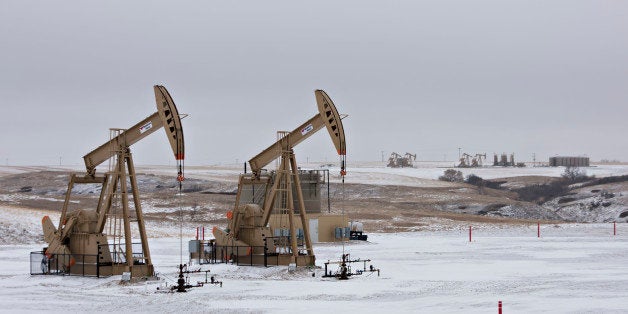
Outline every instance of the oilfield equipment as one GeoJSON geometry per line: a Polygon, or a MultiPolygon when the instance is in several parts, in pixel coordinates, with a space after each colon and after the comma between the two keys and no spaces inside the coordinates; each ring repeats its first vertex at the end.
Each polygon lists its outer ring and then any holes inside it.
{"type": "Polygon", "coordinates": [[[209,276],[210,270],[201,270],[200,268],[195,270],[190,270],[188,265],[184,264],[181,264],[177,266],[179,270],[178,272],[178,276],[176,281],[176,285],[170,285],[169,287],[166,282],[164,289],[157,287],[158,292],[166,292],[170,293],[175,292],[187,292],[190,288],[203,287],[206,285],[218,285],[222,288],[223,282],[216,279],[214,275],[209,276]],[[205,275],[205,281],[197,281],[192,285],[189,274],[204,273],[205,275]]]}
{"type": "Polygon", "coordinates": [[[466,168],[482,167],[486,158],[486,153],[482,154],[476,154],[473,156],[466,153],[463,153],[459,163],[457,167],[466,168]]]}
{"type": "Polygon", "coordinates": [[[562,166],[569,167],[590,167],[590,161],[589,157],[585,157],[561,156],[549,157],[549,166],[552,167],[562,166]]]}
{"type": "Polygon", "coordinates": [[[516,166],[514,158],[514,153],[513,153],[508,156],[506,153],[502,153],[499,157],[496,153],[494,153],[494,157],[493,166],[512,167],[516,166]],[[510,158],[509,160],[508,157],[510,158]]]}
{"type": "Polygon", "coordinates": [[[412,161],[416,161],[417,155],[415,154],[411,154],[407,152],[406,152],[404,156],[407,160],[412,161]]]}
{"type": "Polygon", "coordinates": [[[388,162],[387,167],[398,168],[409,167],[413,167],[413,162],[417,160],[416,159],[417,155],[415,154],[411,154],[407,152],[403,156],[395,152],[392,152],[390,157],[389,158],[388,162]]]}
{"type": "Polygon", "coordinates": [[[92,151],[83,157],[87,172],[83,174],[71,173],[58,227],[57,229],[47,215],[42,220],[44,238],[48,245],[43,251],[31,253],[31,274],[50,273],[75,274],[89,276],[108,276],[126,273],[132,277],[150,277],[154,275],[154,270],[149,249],[135,171],[130,146],[163,127],[176,159],[179,185],[183,182],[184,139],[180,115],[170,95],[164,86],[155,85],[154,90],[158,111],[128,129],[110,129],[110,140],[92,151]],[[96,209],[79,209],[68,212],[73,187],[77,184],[101,184],[101,190],[96,209]],[[96,175],[96,167],[109,160],[109,170],[102,175],[96,175]],[[129,204],[129,183],[134,205],[129,204]],[[34,270],[41,264],[41,272],[34,270]],[[140,243],[134,243],[133,239],[138,239],[140,243]]]}
{"type": "Polygon", "coordinates": [[[213,228],[215,244],[212,248],[214,255],[218,254],[222,260],[248,261],[252,265],[290,265],[307,266],[314,265],[315,259],[301,186],[302,173],[299,172],[293,148],[321,129],[326,128],[341,159],[340,174],[344,179],[345,171],[346,143],[341,117],[329,96],[323,90],[315,90],[315,96],[319,112],[291,132],[280,132],[278,140],[249,161],[251,172],[240,175],[234,210],[227,212],[228,224],[227,229],[213,228]],[[278,229],[270,226],[270,221],[273,214],[287,220],[287,229],[278,229]],[[279,165],[274,174],[264,171],[263,168],[280,157],[279,165]],[[297,230],[299,218],[302,232],[297,230]],[[249,196],[244,198],[245,191],[250,191],[249,196]],[[294,197],[296,193],[296,203],[294,197]]]}
{"type": "Polygon", "coordinates": [[[366,264],[372,260],[368,259],[351,259],[349,254],[342,254],[340,261],[328,261],[324,263],[324,278],[335,278],[341,280],[348,280],[351,276],[360,275],[369,272],[373,273],[376,272],[379,277],[380,273],[380,269],[376,268],[371,264],[367,269],[366,264]],[[351,265],[356,263],[363,263],[363,268],[359,269],[353,270],[351,265]],[[337,270],[333,271],[329,269],[331,264],[337,264],[338,266],[337,270]]]}

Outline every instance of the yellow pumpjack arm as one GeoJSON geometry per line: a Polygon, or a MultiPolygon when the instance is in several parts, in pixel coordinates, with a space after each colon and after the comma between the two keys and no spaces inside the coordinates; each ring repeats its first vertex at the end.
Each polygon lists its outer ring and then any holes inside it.
{"type": "MultiPolygon", "coordinates": [[[[346,147],[345,136],[342,124],[341,118],[335,106],[327,94],[322,90],[316,90],[315,94],[319,112],[307,121],[288,134],[288,141],[280,140],[273,144],[248,161],[255,177],[259,177],[261,169],[276,159],[280,157],[283,151],[292,148],[311,136],[319,130],[326,126],[339,155],[343,156],[346,155],[346,147]]],[[[344,172],[344,163],[341,170],[344,172]]]]}
{"type": "Polygon", "coordinates": [[[128,147],[154,132],[160,128],[164,127],[176,159],[179,160],[184,160],[184,142],[181,122],[179,114],[175,105],[170,95],[164,86],[155,85],[154,89],[158,111],[126,130],[118,136],[105,143],[84,156],[84,160],[88,176],[94,176],[96,171],[96,167],[115,155],[119,147],[128,147]]]}

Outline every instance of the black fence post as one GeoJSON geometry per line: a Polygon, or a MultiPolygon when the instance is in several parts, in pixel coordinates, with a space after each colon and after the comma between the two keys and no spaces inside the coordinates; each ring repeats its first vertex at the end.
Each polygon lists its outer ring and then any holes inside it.
{"type": "Polygon", "coordinates": [[[217,254],[216,246],[213,246],[211,251],[211,255],[213,259],[214,263],[216,263],[216,252],[217,254]]]}
{"type": "Polygon", "coordinates": [[[263,250],[264,256],[264,266],[267,267],[268,267],[267,258],[267,249],[268,251],[267,244],[267,238],[265,237],[263,238],[264,246],[263,250]]]}

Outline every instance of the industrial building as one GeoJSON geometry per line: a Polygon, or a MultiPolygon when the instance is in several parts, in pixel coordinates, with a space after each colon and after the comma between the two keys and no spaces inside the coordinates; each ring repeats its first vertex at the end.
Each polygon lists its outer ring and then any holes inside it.
{"type": "Polygon", "coordinates": [[[560,156],[554,157],[549,157],[549,166],[555,167],[559,166],[572,167],[590,167],[590,161],[589,157],[580,157],[560,156]]]}

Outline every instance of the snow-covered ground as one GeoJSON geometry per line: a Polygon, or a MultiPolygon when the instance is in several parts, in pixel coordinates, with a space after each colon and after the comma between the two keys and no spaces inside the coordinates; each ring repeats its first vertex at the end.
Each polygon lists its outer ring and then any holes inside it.
{"type": "MultiPolygon", "coordinates": [[[[376,166],[371,163],[358,163],[353,167],[349,167],[345,182],[352,183],[378,184],[393,185],[402,185],[422,187],[439,187],[443,183],[434,180],[443,175],[444,171],[449,168],[453,168],[453,164],[446,162],[416,162],[414,168],[387,168],[382,165],[376,166]]],[[[454,168],[461,171],[465,177],[470,174],[474,174],[484,179],[490,179],[525,176],[541,176],[560,177],[566,168],[562,167],[525,167],[521,168],[513,167],[483,167],[479,168],[454,168]]],[[[581,168],[588,176],[604,177],[614,175],[624,175],[628,174],[628,165],[598,165],[591,167],[581,168]]],[[[331,168],[332,175],[338,173],[338,168],[331,168]]],[[[339,176],[334,176],[337,181],[339,176]]]]}
{"type": "MultiPolygon", "coordinates": [[[[542,238],[536,238],[536,226],[485,225],[474,228],[473,242],[468,242],[468,230],[466,226],[444,231],[369,235],[369,242],[353,242],[344,247],[352,258],[372,259],[371,264],[381,269],[381,275],[369,273],[344,281],[321,278],[322,270],[301,269],[290,274],[285,267],[249,267],[220,264],[191,267],[207,269],[225,284],[221,287],[210,285],[181,294],[156,293],[157,287],[174,283],[176,266],[180,261],[180,240],[176,238],[153,238],[149,240],[154,262],[162,281],[121,285],[119,276],[101,279],[90,278],[29,275],[28,252],[40,249],[41,245],[0,245],[0,299],[4,309],[28,312],[42,311],[93,312],[117,311],[128,312],[299,312],[319,313],[325,311],[379,313],[433,313],[437,312],[484,313],[497,311],[497,301],[502,300],[505,313],[566,312],[625,313],[628,309],[625,297],[628,286],[627,250],[628,226],[618,225],[618,236],[613,236],[613,224],[542,225],[542,238]]],[[[339,244],[320,244],[315,247],[318,265],[329,259],[337,259],[343,250],[339,244]]],[[[204,280],[204,274],[191,275],[192,281],[204,280]]]]}
{"type": "MultiPolygon", "coordinates": [[[[344,282],[322,278],[322,271],[303,268],[291,273],[284,267],[247,267],[222,264],[191,267],[207,269],[225,283],[222,288],[211,285],[181,294],[156,293],[158,287],[174,283],[176,267],[180,262],[181,239],[177,238],[178,226],[170,221],[147,223],[151,251],[156,270],[163,280],[121,285],[119,276],[99,279],[94,278],[29,275],[29,252],[41,249],[41,217],[49,214],[55,223],[59,218],[58,213],[0,205],[0,301],[3,306],[1,311],[22,312],[48,311],[89,312],[121,311],[126,312],[321,312],[325,311],[379,313],[386,312],[415,313],[451,312],[464,313],[483,313],[496,311],[498,301],[502,300],[505,313],[564,312],[627,313],[628,307],[625,297],[628,286],[627,248],[628,224],[617,223],[618,236],[613,236],[613,224],[578,224],[542,225],[542,238],[536,238],[536,225],[488,224],[474,225],[473,243],[468,241],[468,223],[437,218],[425,218],[426,227],[417,232],[380,234],[369,233],[369,242],[351,242],[344,248],[354,258],[371,259],[374,266],[381,269],[381,276],[369,273],[344,282]]],[[[427,187],[437,187],[444,183],[435,180],[450,164],[418,163],[417,168],[391,169],[372,162],[349,166],[346,182],[427,187]]],[[[461,169],[465,175],[472,173],[486,179],[519,176],[560,176],[564,168],[487,168],[461,169]]],[[[234,166],[187,167],[186,177],[235,183],[241,168],[234,166]]],[[[328,260],[337,260],[342,252],[342,246],[335,244],[316,244],[315,249],[318,267],[328,260]]],[[[587,167],[587,175],[603,176],[628,174],[628,165],[587,167]]],[[[46,170],[83,170],[78,167],[0,167],[0,175],[46,170]]],[[[176,175],[175,167],[159,166],[137,166],[138,172],[176,175]]],[[[158,201],[148,199],[145,212],[160,211],[158,201]]],[[[184,232],[183,251],[187,257],[187,241],[195,235],[188,230],[184,232]]],[[[594,193],[587,188],[572,196],[577,199],[594,193]]],[[[331,167],[332,181],[339,181],[338,168],[331,167]]],[[[192,281],[204,280],[204,275],[191,275],[192,281]]],[[[610,190],[616,194],[615,199],[623,199],[622,192],[610,190]]],[[[319,164],[308,164],[302,168],[320,168],[319,164]]]]}
{"type": "Polygon", "coordinates": [[[19,243],[31,243],[37,241],[43,241],[43,232],[41,226],[41,222],[44,215],[49,215],[54,221],[58,221],[60,214],[58,213],[49,213],[37,210],[0,206],[0,246],[5,245],[19,243]]]}
{"type": "MultiPolygon", "coordinates": [[[[454,166],[452,162],[416,162],[414,168],[389,168],[380,162],[352,162],[347,165],[347,174],[344,182],[354,183],[413,186],[422,187],[441,187],[443,183],[435,180],[442,175],[445,170],[454,166]]],[[[485,179],[489,179],[524,176],[539,176],[560,177],[564,171],[564,167],[483,167],[479,168],[455,168],[465,175],[474,174],[485,179]]],[[[223,182],[237,182],[238,177],[243,171],[242,165],[231,164],[219,166],[188,166],[185,170],[186,177],[223,182]]],[[[48,170],[71,171],[83,172],[84,168],[81,164],[72,166],[49,166],[27,167],[0,166],[0,176],[27,172],[48,170]]],[[[590,167],[581,168],[588,176],[604,177],[609,176],[628,175],[628,165],[610,165],[603,164],[590,167]]],[[[135,168],[138,173],[149,173],[159,175],[169,175],[176,176],[177,170],[175,166],[139,165],[135,168]]],[[[301,169],[329,169],[332,182],[340,182],[339,169],[337,163],[313,163],[300,163],[301,169]]],[[[99,174],[107,170],[103,167],[98,167],[99,174]]],[[[273,169],[275,163],[271,163],[268,168],[273,169]]]]}
{"type": "MultiPolygon", "coordinates": [[[[345,183],[356,183],[382,185],[398,185],[422,187],[437,187],[450,186],[450,184],[437,181],[438,177],[442,176],[445,170],[454,166],[451,162],[416,162],[414,168],[388,168],[383,163],[373,162],[355,162],[348,164],[345,179],[345,183]]],[[[525,176],[539,176],[560,177],[564,171],[565,167],[483,167],[481,168],[455,168],[462,172],[465,177],[470,174],[474,174],[485,179],[490,179],[525,176]]],[[[238,176],[243,170],[240,164],[229,166],[209,166],[189,167],[185,170],[186,177],[224,181],[236,181],[238,176]]],[[[628,175],[628,165],[596,165],[582,169],[588,176],[604,177],[611,176],[628,175]]],[[[301,163],[300,168],[305,169],[329,169],[331,182],[340,182],[340,170],[337,165],[328,166],[320,163],[301,163]]],[[[175,167],[157,166],[147,166],[145,167],[138,167],[138,171],[145,171],[157,174],[176,175],[175,167]]],[[[272,169],[274,165],[270,164],[268,168],[272,169]]]]}

